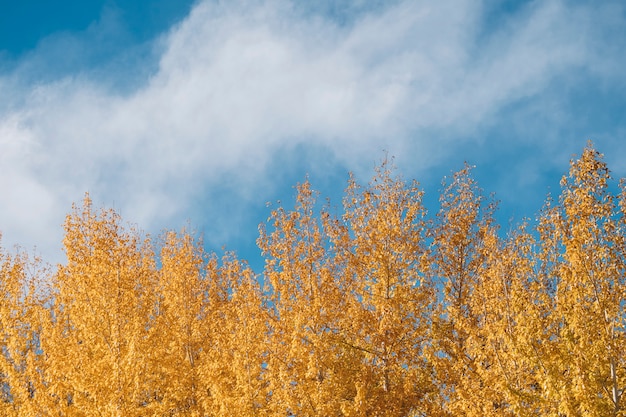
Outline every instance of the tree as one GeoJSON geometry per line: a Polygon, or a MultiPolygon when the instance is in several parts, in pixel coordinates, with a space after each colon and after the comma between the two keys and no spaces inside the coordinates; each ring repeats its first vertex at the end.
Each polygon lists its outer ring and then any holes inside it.
{"type": "Polygon", "coordinates": [[[68,263],[59,267],[54,284],[54,302],[52,308],[52,322],[43,331],[41,347],[47,358],[48,383],[57,400],[56,408],[65,415],[79,416],[83,415],[130,416],[148,413],[153,402],[148,396],[144,381],[150,372],[146,356],[146,344],[154,315],[155,300],[154,295],[155,268],[153,251],[147,241],[141,242],[136,232],[127,232],[121,227],[119,215],[111,210],[94,213],[88,195],[81,209],[76,208],[66,217],[64,245],[68,263]]]}
{"type": "Polygon", "coordinates": [[[210,415],[221,416],[229,416],[234,415],[248,417],[274,415],[269,411],[270,389],[267,377],[268,350],[267,346],[268,316],[262,300],[260,288],[251,269],[244,262],[237,259],[233,253],[225,255],[219,268],[209,272],[207,330],[201,371],[201,375],[207,388],[204,412],[210,415]]]}
{"type": "Polygon", "coordinates": [[[434,350],[431,354],[437,370],[438,381],[444,400],[442,407],[445,412],[455,416],[473,416],[506,415],[503,393],[494,378],[492,367],[495,360],[489,345],[490,319],[486,304],[495,283],[489,277],[488,270],[493,259],[497,259],[502,252],[493,215],[496,208],[495,202],[486,202],[471,173],[471,169],[467,164],[462,170],[454,174],[450,183],[445,183],[440,199],[441,208],[434,223],[429,230],[432,238],[431,249],[433,267],[431,271],[434,280],[438,280],[440,292],[433,338],[434,350]]]}
{"type": "Polygon", "coordinates": [[[40,324],[46,300],[41,289],[46,272],[37,259],[32,260],[22,253],[12,256],[0,250],[0,411],[3,416],[39,416],[46,399],[45,387],[43,383],[44,365],[39,345],[40,335],[40,324]]]}
{"type": "Polygon", "coordinates": [[[203,415],[202,403],[206,395],[206,382],[201,380],[200,367],[202,356],[211,345],[211,340],[206,338],[211,318],[208,313],[209,286],[207,280],[207,274],[216,269],[215,259],[207,257],[202,248],[201,242],[195,241],[191,235],[184,231],[179,234],[174,232],[165,233],[160,255],[160,265],[156,290],[156,308],[154,314],[154,325],[149,328],[148,336],[149,356],[149,369],[153,370],[150,396],[156,400],[154,408],[164,415],[203,415]]]}
{"type": "Polygon", "coordinates": [[[550,327],[546,326],[547,308],[552,304],[546,300],[542,281],[537,279],[537,261],[533,252],[536,242],[534,236],[527,231],[527,226],[523,223],[518,229],[513,231],[504,240],[499,240],[492,234],[485,243],[485,266],[474,295],[474,307],[479,313],[480,322],[476,339],[482,341],[480,346],[474,344],[471,355],[479,359],[478,373],[481,381],[490,394],[489,403],[483,404],[494,415],[523,416],[545,416],[544,395],[540,382],[544,375],[545,345],[550,327]]]}
{"type": "Polygon", "coordinates": [[[396,416],[427,413],[432,405],[432,399],[436,394],[431,363],[425,353],[431,342],[432,315],[434,302],[434,288],[427,275],[430,265],[425,242],[425,210],[422,203],[422,193],[415,182],[407,185],[400,177],[394,177],[390,161],[386,160],[376,169],[376,174],[368,187],[363,188],[351,177],[344,201],[343,226],[331,241],[336,246],[338,262],[346,266],[339,277],[346,289],[346,309],[341,321],[340,343],[361,358],[354,375],[355,396],[341,408],[345,415],[363,416],[367,415],[396,416]]]}
{"type": "Polygon", "coordinates": [[[624,211],[620,212],[615,198],[609,191],[610,173],[600,154],[589,143],[579,159],[571,162],[569,174],[561,182],[563,188],[558,205],[544,214],[543,239],[550,243],[541,257],[550,261],[554,295],[554,309],[551,315],[553,333],[550,338],[556,342],[550,358],[552,371],[548,373],[545,383],[557,412],[563,415],[617,416],[626,414],[621,398],[626,381],[625,377],[626,341],[623,336],[626,314],[624,248],[624,211]]]}
{"type": "Polygon", "coordinates": [[[271,233],[262,227],[258,243],[266,257],[264,277],[269,288],[268,295],[269,345],[267,368],[272,394],[272,412],[281,415],[308,415],[312,416],[339,415],[346,402],[354,397],[354,378],[358,375],[352,374],[355,353],[347,351],[346,346],[335,343],[345,321],[345,293],[337,272],[338,266],[329,250],[329,239],[326,232],[330,219],[326,210],[317,218],[315,193],[306,182],[297,187],[296,208],[289,213],[282,208],[273,210],[268,221],[271,225],[271,233]]]}

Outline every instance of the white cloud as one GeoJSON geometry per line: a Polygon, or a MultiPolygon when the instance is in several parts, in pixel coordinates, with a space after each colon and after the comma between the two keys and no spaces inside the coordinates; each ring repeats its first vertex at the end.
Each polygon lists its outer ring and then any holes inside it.
{"type": "MultiPolygon", "coordinates": [[[[482,10],[472,1],[402,2],[372,14],[364,13],[349,25],[342,25],[319,14],[305,15],[286,0],[261,2],[200,2],[186,19],[157,41],[163,47],[156,72],[131,93],[121,94],[88,72],[24,87],[16,74],[0,76],[0,93],[10,90],[13,102],[0,112],[0,159],[3,171],[0,181],[0,195],[9,196],[0,210],[0,226],[6,243],[36,244],[47,254],[60,243],[60,224],[72,201],[79,201],[87,190],[96,200],[117,207],[125,217],[150,230],[166,226],[174,219],[188,217],[199,193],[231,174],[242,187],[242,205],[248,197],[259,204],[259,188],[272,182],[265,170],[276,150],[308,141],[329,148],[341,162],[354,169],[377,158],[383,147],[395,155],[411,154],[411,162],[425,170],[453,151],[452,141],[493,123],[503,106],[539,94],[556,78],[603,58],[593,53],[595,9],[569,7],[558,1],[535,2],[493,31],[482,26],[482,10]]],[[[206,209],[208,213],[220,212],[219,202],[206,209]]]]}

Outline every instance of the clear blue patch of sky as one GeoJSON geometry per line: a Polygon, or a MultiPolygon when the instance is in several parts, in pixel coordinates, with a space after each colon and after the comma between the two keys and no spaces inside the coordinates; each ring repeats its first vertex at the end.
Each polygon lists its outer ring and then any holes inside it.
{"type": "Polygon", "coordinates": [[[118,14],[125,28],[134,42],[144,42],[167,30],[174,24],[188,15],[194,0],[152,0],[148,2],[141,0],[60,0],[56,1],[40,0],[20,0],[18,1],[3,1],[0,10],[0,50],[12,58],[16,58],[37,46],[41,39],[60,32],[81,32],[100,19],[104,10],[107,9],[118,14]]]}
{"type": "Polygon", "coordinates": [[[154,51],[153,41],[187,16],[195,2],[194,0],[155,0],[148,2],[137,0],[61,0],[57,1],[37,0],[21,0],[12,2],[2,2],[0,9],[0,73],[15,75],[21,84],[29,84],[53,81],[68,76],[74,77],[87,73],[89,78],[100,80],[121,91],[131,90],[141,85],[156,68],[159,54],[154,51]]]}

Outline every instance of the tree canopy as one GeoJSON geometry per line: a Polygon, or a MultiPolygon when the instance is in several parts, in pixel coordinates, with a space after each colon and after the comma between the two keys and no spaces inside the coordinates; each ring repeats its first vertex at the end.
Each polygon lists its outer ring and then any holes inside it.
{"type": "Polygon", "coordinates": [[[319,202],[319,195],[308,181],[298,185],[295,208],[276,207],[260,228],[258,245],[266,262],[263,271],[254,271],[234,253],[206,253],[201,240],[188,231],[166,231],[155,240],[126,225],[114,210],[93,208],[89,195],[66,216],[64,244],[67,262],[54,268],[25,253],[12,254],[0,248],[0,413],[4,416],[442,416],[626,416],[626,274],[626,182],[614,184],[602,155],[589,144],[562,179],[560,196],[548,197],[535,223],[527,221],[506,234],[497,226],[495,201],[483,193],[467,165],[444,182],[438,211],[429,216],[418,184],[400,177],[386,159],[367,185],[349,178],[340,213],[319,202]]]}

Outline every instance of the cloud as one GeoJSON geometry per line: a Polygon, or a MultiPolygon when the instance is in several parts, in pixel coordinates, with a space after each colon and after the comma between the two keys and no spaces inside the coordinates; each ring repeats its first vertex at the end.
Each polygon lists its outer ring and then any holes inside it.
{"type": "MultiPolygon", "coordinates": [[[[59,245],[63,215],[88,190],[97,202],[115,206],[125,217],[152,231],[188,218],[198,222],[198,216],[219,220],[212,231],[217,238],[227,238],[234,226],[225,210],[233,211],[232,204],[224,204],[214,192],[226,178],[236,191],[231,197],[241,199],[239,218],[251,204],[262,204],[272,189],[277,166],[273,158],[305,145],[319,147],[337,163],[354,170],[368,169],[384,148],[418,173],[447,159],[457,144],[477,139],[483,131],[501,122],[497,118],[521,100],[539,100],[557,79],[569,89],[567,78],[581,73],[618,78],[616,59],[598,54],[605,33],[595,27],[595,21],[609,13],[601,7],[570,6],[558,1],[532,2],[494,25],[484,22],[487,5],[469,1],[399,2],[369,10],[354,1],[352,20],[327,15],[328,10],[305,10],[288,1],[269,0],[262,2],[199,2],[185,19],[151,44],[151,54],[131,60],[122,72],[137,82],[132,89],[119,89],[102,71],[102,66],[87,64],[36,79],[36,72],[44,73],[52,50],[58,58],[68,43],[65,36],[49,38],[11,72],[0,74],[0,93],[10,98],[0,109],[1,194],[9,197],[0,212],[0,226],[6,243],[38,244],[43,253],[51,253],[59,245]],[[19,68],[29,68],[27,82],[20,78],[19,68]],[[206,202],[202,213],[196,212],[198,201],[206,202]]],[[[75,50],[84,51],[102,30],[116,27],[110,21],[94,26],[75,50]]],[[[613,28],[625,24],[613,15],[613,28]]]]}

